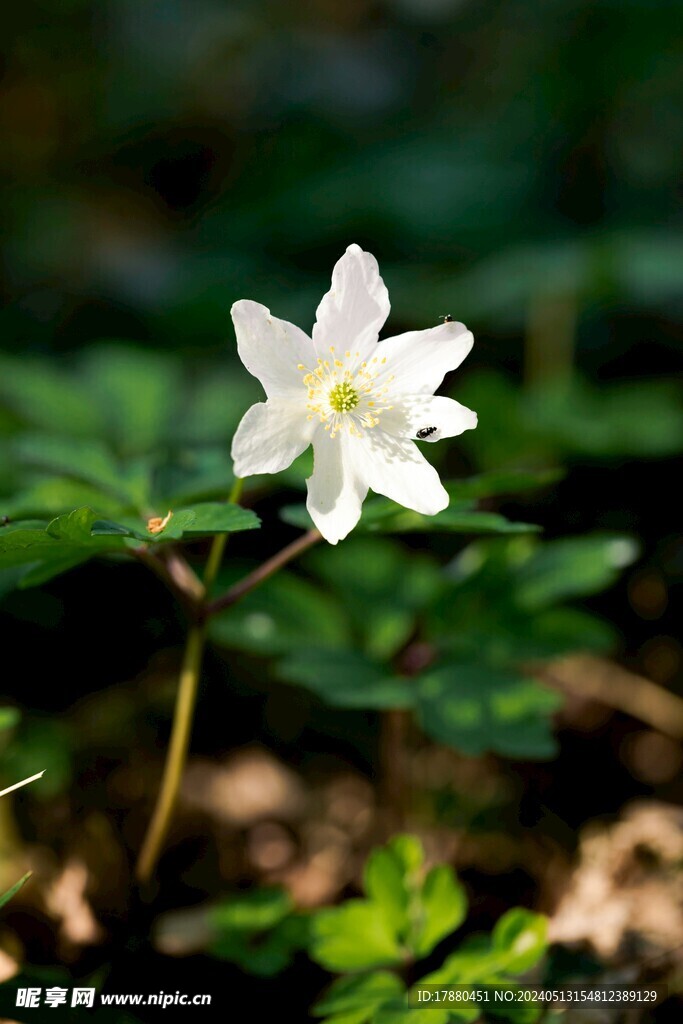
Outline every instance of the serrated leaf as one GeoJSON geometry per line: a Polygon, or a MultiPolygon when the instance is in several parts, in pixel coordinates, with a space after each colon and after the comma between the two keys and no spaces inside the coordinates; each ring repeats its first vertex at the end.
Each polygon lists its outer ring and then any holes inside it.
{"type": "Polygon", "coordinates": [[[365,900],[349,900],[341,906],[320,911],[316,914],[313,922],[310,953],[313,959],[328,970],[338,972],[365,970],[400,963],[402,959],[402,951],[388,921],[377,905],[365,900]]]}
{"type": "Polygon", "coordinates": [[[318,1002],[312,1008],[312,1013],[317,1016],[344,1014],[353,1012],[364,1014],[357,1018],[362,1021],[370,1020],[378,1007],[387,1001],[401,995],[404,991],[404,985],[396,975],[388,971],[376,971],[369,974],[341,978],[333,983],[318,1002]]]}
{"type": "Polygon", "coordinates": [[[547,918],[522,908],[514,908],[502,916],[496,924],[492,933],[492,949],[504,957],[503,969],[510,974],[522,974],[538,963],[547,950],[547,918]]]}
{"type": "Polygon", "coordinates": [[[415,954],[419,957],[427,956],[441,940],[459,927],[465,919],[467,908],[467,900],[465,892],[451,868],[446,865],[439,865],[429,871],[424,881],[420,894],[420,924],[413,935],[412,944],[415,954]]]}
{"type": "Polygon", "coordinates": [[[222,503],[205,503],[173,511],[167,524],[160,532],[154,533],[150,532],[143,521],[133,517],[121,517],[120,521],[104,520],[96,520],[92,526],[92,536],[130,537],[150,543],[161,543],[182,539],[191,540],[198,537],[254,529],[260,527],[260,520],[256,514],[250,510],[234,504],[222,503]]]}
{"type": "Polygon", "coordinates": [[[253,511],[235,504],[215,503],[197,504],[179,512],[194,512],[194,517],[183,530],[184,535],[209,535],[234,532],[255,529],[260,526],[260,519],[253,511]]]}
{"type": "Polygon", "coordinates": [[[122,539],[111,537],[94,538],[89,534],[95,515],[92,509],[84,508],[56,518],[43,528],[18,526],[0,531],[0,570],[23,565],[26,572],[17,575],[15,583],[22,588],[37,585],[100,554],[120,549],[123,543],[122,539]]]}
{"type": "Polygon", "coordinates": [[[150,537],[149,531],[144,533],[132,525],[127,525],[122,522],[117,522],[110,520],[105,520],[97,519],[92,523],[91,532],[91,536],[96,537],[128,537],[145,541],[149,541],[150,537]]]}
{"type": "Polygon", "coordinates": [[[407,708],[413,705],[413,690],[411,682],[392,676],[387,670],[366,658],[361,653],[350,650],[319,650],[314,648],[291,654],[277,666],[277,674],[284,681],[304,686],[333,706],[367,708],[407,708]]]}
{"type": "Polygon", "coordinates": [[[390,843],[386,846],[375,849],[368,856],[364,871],[364,888],[367,895],[382,911],[395,934],[400,936],[407,931],[409,922],[408,913],[411,895],[411,886],[408,879],[405,864],[390,843]]]}
{"type": "Polygon", "coordinates": [[[426,732],[434,738],[470,756],[479,756],[488,750],[510,757],[543,759],[552,756],[557,747],[551,730],[550,714],[561,704],[561,698],[528,677],[473,663],[453,663],[426,673],[416,680],[416,701],[419,719],[426,732]]]}
{"type": "Polygon", "coordinates": [[[21,877],[17,883],[0,895],[0,909],[4,907],[19,891],[25,884],[31,876],[32,872],[29,871],[21,877]]]}
{"type": "Polygon", "coordinates": [[[87,545],[91,543],[91,530],[97,516],[91,508],[84,506],[54,519],[47,525],[46,532],[50,538],[73,543],[87,545]]]}

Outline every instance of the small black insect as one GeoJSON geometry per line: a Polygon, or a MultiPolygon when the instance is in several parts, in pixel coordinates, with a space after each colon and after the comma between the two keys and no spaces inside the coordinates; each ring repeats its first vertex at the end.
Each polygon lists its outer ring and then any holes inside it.
{"type": "Polygon", "coordinates": [[[443,323],[448,323],[453,322],[453,317],[451,314],[447,314],[439,317],[439,320],[443,323]]]}
{"type": "Polygon", "coordinates": [[[5,526],[9,524],[10,520],[9,516],[3,514],[0,518],[0,526],[5,526]]]}
{"type": "Polygon", "coordinates": [[[437,431],[438,428],[435,426],[430,426],[419,429],[416,434],[418,439],[425,439],[437,431]]]}

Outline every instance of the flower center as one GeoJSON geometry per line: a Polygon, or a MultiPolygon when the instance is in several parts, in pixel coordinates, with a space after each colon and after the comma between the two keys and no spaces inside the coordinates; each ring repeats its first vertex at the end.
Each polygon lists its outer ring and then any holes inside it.
{"type": "Polygon", "coordinates": [[[329,395],[329,402],[332,409],[338,413],[347,413],[358,406],[360,399],[357,391],[349,381],[342,381],[331,388],[329,395]]]}
{"type": "Polygon", "coordinates": [[[299,363],[298,369],[304,372],[303,383],[307,390],[308,420],[317,416],[333,439],[340,430],[345,429],[354,436],[360,437],[365,430],[375,427],[380,421],[381,413],[391,408],[385,401],[393,376],[386,376],[382,371],[387,358],[374,357],[362,362],[359,352],[346,351],[342,359],[335,354],[335,348],[330,346],[331,359],[318,358],[316,368],[312,370],[299,363]]]}

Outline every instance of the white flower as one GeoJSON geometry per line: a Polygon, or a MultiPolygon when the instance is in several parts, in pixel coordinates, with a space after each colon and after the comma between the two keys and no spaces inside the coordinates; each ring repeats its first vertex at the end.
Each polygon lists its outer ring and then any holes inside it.
{"type": "Polygon", "coordinates": [[[307,508],[315,525],[330,544],[344,538],[357,524],[368,488],[420,513],[432,516],[447,507],[449,499],[435,469],[426,461],[414,441],[418,438],[430,441],[455,436],[477,425],[476,414],[453,400],[433,394],[447,372],[458,367],[470,351],[474,338],[463,324],[448,320],[430,329],[410,332],[378,342],[378,336],[391,306],[374,257],[352,244],[334,268],[331,287],[320,303],[311,338],[294,325],[273,317],[267,308],[250,300],[237,301],[232,309],[239,355],[247,369],[262,382],[268,401],[251,406],[238,426],[231,449],[237,477],[282,471],[312,443],[314,451],[314,472],[308,480],[307,508]]]}

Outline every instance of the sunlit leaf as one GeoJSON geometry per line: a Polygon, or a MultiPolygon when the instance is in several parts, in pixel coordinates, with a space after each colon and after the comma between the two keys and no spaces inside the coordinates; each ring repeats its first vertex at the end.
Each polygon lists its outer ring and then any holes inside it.
{"type": "Polygon", "coordinates": [[[440,865],[431,869],[426,876],[420,892],[420,918],[412,943],[413,948],[417,956],[422,957],[428,955],[438,943],[462,924],[466,916],[467,902],[465,891],[458,881],[451,868],[445,865],[440,865]]]}
{"type": "Polygon", "coordinates": [[[315,915],[312,926],[311,953],[316,962],[329,970],[341,972],[370,969],[402,962],[402,951],[389,922],[374,903],[362,900],[348,900],[342,906],[320,911],[315,915]]]}
{"type": "Polygon", "coordinates": [[[388,971],[373,971],[372,973],[341,978],[334,982],[327,990],[323,996],[312,1008],[312,1013],[318,1017],[356,1012],[360,1023],[370,1020],[378,1008],[387,1001],[403,993],[404,987],[400,979],[394,974],[388,971]]]}
{"type": "Polygon", "coordinates": [[[623,569],[635,559],[639,550],[633,540],[622,536],[606,535],[590,535],[580,537],[564,538],[545,543],[534,550],[533,555],[520,565],[514,583],[516,601],[525,608],[541,609],[556,601],[594,594],[613,584],[623,569]]]}
{"type": "Polygon", "coordinates": [[[547,919],[543,916],[521,908],[515,908],[503,915],[496,924],[492,933],[492,949],[496,952],[501,953],[505,959],[504,968],[508,973],[521,974],[535,966],[544,954],[547,947],[547,919]]]}
{"type": "Polygon", "coordinates": [[[261,521],[253,511],[234,504],[224,503],[203,503],[187,508],[173,510],[170,519],[160,532],[150,532],[143,521],[132,517],[121,517],[121,521],[97,520],[92,523],[91,532],[94,537],[130,537],[152,543],[159,543],[181,539],[191,540],[197,537],[255,529],[259,527],[261,521]]]}
{"type": "Polygon", "coordinates": [[[545,758],[553,755],[557,747],[552,734],[550,716],[561,703],[560,697],[528,677],[498,670],[482,664],[455,662],[427,672],[416,680],[416,697],[418,716],[425,731],[434,738],[468,755],[477,756],[491,750],[509,757],[528,758],[545,758]]]}

